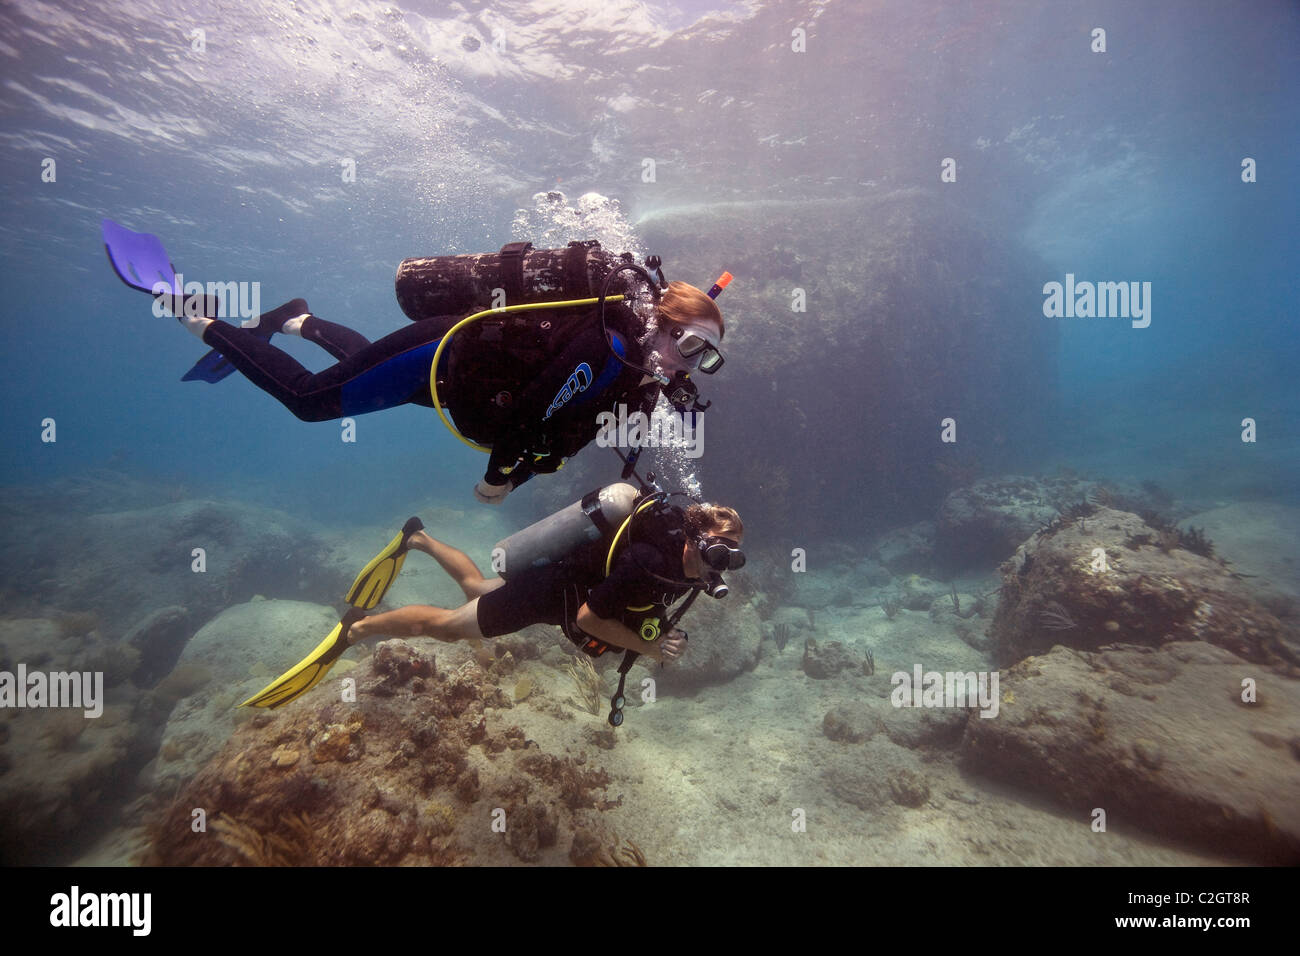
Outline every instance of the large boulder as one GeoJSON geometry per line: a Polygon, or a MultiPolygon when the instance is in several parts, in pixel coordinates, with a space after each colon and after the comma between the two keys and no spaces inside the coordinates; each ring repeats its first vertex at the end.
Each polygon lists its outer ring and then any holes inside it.
{"type": "Polygon", "coordinates": [[[1300,864],[1300,681],[1266,670],[1225,649],[1200,641],[1177,642],[1158,648],[1124,645],[1092,652],[1057,646],[1043,655],[1026,658],[1001,674],[1002,706],[993,720],[970,715],[960,749],[967,770],[1052,797],[1086,827],[1098,807],[1105,811],[1107,826],[1144,828],[1234,857],[1267,863],[1300,864]],[[1257,703],[1243,702],[1243,680],[1256,682],[1257,703]]]}
{"type": "Polygon", "coordinates": [[[754,667],[757,663],[763,634],[761,620],[751,603],[733,603],[734,597],[717,600],[701,595],[680,623],[689,633],[687,651],[679,661],[661,670],[656,666],[656,677],[666,689],[682,689],[724,682],[754,667]]]}
{"type": "Polygon", "coordinates": [[[1300,664],[1300,645],[1297,634],[1253,598],[1241,579],[1220,561],[1185,549],[1196,542],[1179,542],[1178,532],[1151,527],[1135,514],[1101,508],[1089,517],[1060,522],[1027,540],[1002,567],[1003,584],[993,626],[999,660],[1011,663],[1059,644],[1087,650],[1118,642],[1156,646],[1175,641],[1201,640],[1223,647],[1244,659],[1292,671],[1300,664]]]}

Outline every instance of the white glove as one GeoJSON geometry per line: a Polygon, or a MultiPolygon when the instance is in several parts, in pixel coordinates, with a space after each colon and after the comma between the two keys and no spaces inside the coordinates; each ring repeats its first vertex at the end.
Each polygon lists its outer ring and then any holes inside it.
{"type": "Polygon", "coordinates": [[[509,481],[500,485],[494,485],[481,480],[474,488],[474,495],[478,501],[492,505],[500,505],[513,488],[509,481]]]}

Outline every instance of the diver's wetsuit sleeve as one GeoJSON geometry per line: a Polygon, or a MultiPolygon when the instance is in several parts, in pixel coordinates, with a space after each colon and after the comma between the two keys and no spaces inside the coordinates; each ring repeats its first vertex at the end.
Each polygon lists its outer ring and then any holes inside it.
{"type": "MultiPolygon", "coordinates": [[[[552,435],[560,433],[577,418],[590,415],[590,438],[597,433],[596,413],[600,405],[592,402],[596,395],[587,393],[594,389],[605,390],[615,383],[623,368],[611,351],[599,326],[583,329],[566,347],[523,391],[514,403],[514,411],[501,435],[495,438],[485,478],[489,484],[500,484],[509,480],[518,485],[535,470],[528,462],[510,480],[499,470],[509,468],[526,452],[541,451],[552,435]]],[[[552,455],[560,456],[563,449],[552,449],[552,455]]]]}

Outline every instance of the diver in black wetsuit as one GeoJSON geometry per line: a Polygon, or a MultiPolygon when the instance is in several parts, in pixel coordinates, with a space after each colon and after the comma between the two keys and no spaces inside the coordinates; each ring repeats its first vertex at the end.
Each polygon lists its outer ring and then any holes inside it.
{"type": "MultiPolygon", "coordinates": [[[[496,504],[535,473],[551,473],[598,434],[597,414],[625,405],[628,413],[653,410],[662,386],[643,366],[671,375],[715,371],[723,362],[718,346],[725,329],[715,301],[694,286],[672,281],[658,303],[652,333],[624,302],[609,305],[603,329],[596,310],[556,309],[553,318],[537,318],[538,326],[553,320],[558,334],[566,336],[548,363],[509,390],[475,399],[477,373],[496,357],[508,362],[509,355],[484,356],[481,344],[454,337],[439,361],[440,397],[466,431],[491,447],[490,462],[474,493],[480,501],[496,504]]],[[[431,364],[442,338],[459,316],[441,316],[417,321],[372,343],[355,331],[312,315],[302,298],[260,316],[257,326],[243,327],[200,316],[180,316],[180,321],[257,386],[270,394],[303,421],[326,421],[407,404],[433,406],[429,385],[431,364]],[[297,335],[321,346],[339,361],[323,372],[313,373],[268,341],[274,333],[297,335]]],[[[521,374],[529,374],[525,363],[516,363],[521,374]]]]}
{"type": "Polygon", "coordinates": [[[598,656],[615,646],[649,656],[663,663],[677,660],[685,650],[685,632],[660,633],[659,624],[672,604],[702,582],[709,574],[743,566],[743,524],[732,508],[709,504],[695,504],[685,509],[671,508],[640,532],[640,538],[619,551],[606,575],[605,543],[596,541],[591,551],[543,568],[528,568],[508,578],[486,578],[466,554],[420,531],[411,536],[409,547],[431,555],[462,589],[468,602],[457,609],[412,605],[362,618],[350,625],[348,644],[381,636],[430,636],[447,642],[504,636],[536,622],[562,626],[566,636],[589,656],[598,656]]]}

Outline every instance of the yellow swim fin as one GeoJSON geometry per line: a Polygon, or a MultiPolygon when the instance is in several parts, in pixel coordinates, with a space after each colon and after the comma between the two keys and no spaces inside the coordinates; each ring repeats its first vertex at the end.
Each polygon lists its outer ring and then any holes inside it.
{"type": "Polygon", "coordinates": [[[347,593],[346,600],[352,606],[321,643],[305,658],[258,693],[243,702],[240,706],[275,708],[295,699],[308,691],[323,679],[335,663],[349,647],[348,634],[352,624],[366,616],[364,612],[375,608],[383,598],[403,564],[412,533],[424,529],[419,517],[412,517],[382,551],[364,567],[347,593]]]}
{"type": "Polygon", "coordinates": [[[379,554],[362,569],[344,599],[355,608],[373,610],[382,599],[404,563],[410,536],[424,527],[419,517],[411,517],[404,525],[402,529],[379,554]]]}
{"type": "Polygon", "coordinates": [[[365,616],[359,609],[352,608],[319,645],[305,658],[258,693],[243,702],[240,706],[275,708],[304,694],[323,679],[335,663],[349,647],[347,636],[353,622],[365,616]]]}

